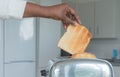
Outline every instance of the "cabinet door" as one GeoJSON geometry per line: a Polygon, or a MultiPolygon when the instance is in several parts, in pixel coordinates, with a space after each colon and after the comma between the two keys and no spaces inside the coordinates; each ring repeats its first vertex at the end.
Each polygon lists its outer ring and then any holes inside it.
{"type": "Polygon", "coordinates": [[[36,77],[35,68],[35,63],[34,62],[30,63],[28,62],[24,62],[22,63],[17,63],[9,64],[5,64],[5,77],[36,77]]]}
{"type": "Polygon", "coordinates": [[[77,5],[76,9],[78,12],[78,14],[82,24],[88,28],[91,32],[93,35],[94,33],[94,2],[93,1],[89,1],[81,0],[77,3],[75,4],[77,5]]]}
{"type": "Polygon", "coordinates": [[[35,23],[33,18],[27,19],[28,18],[21,20],[6,20],[5,23],[5,62],[15,61],[22,60],[35,60],[36,46],[36,36],[35,23]]]}
{"type": "Polygon", "coordinates": [[[3,77],[3,22],[4,21],[0,20],[0,77],[3,77]]]}
{"type": "Polygon", "coordinates": [[[116,16],[115,17],[116,13],[115,15],[116,12],[116,5],[115,7],[116,0],[97,0],[99,1],[95,1],[95,37],[98,38],[115,38],[116,36],[116,26],[115,28],[116,24],[115,22],[116,16]]]}

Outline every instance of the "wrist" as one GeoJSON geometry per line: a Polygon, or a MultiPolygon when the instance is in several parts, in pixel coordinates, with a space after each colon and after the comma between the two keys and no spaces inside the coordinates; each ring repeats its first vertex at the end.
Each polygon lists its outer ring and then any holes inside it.
{"type": "Polygon", "coordinates": [[[42,13],[41,17],[50,18],[52,18],[52,12],[50,8],[50,7],[45,6],[41,6],[40,11],[41,9],[40,13],[42,13]]]}
{"type": "Polygon", "coordinates": [[[60,20],[60,16],[59,18],[58,14],[59,13],[57,9],[59,8],[55,9],[57,8],[54,6],[49,6],[47,7],[46,8],[47,12],[46,13],[47,18],[51,18],[56,20],[60,20]]]}

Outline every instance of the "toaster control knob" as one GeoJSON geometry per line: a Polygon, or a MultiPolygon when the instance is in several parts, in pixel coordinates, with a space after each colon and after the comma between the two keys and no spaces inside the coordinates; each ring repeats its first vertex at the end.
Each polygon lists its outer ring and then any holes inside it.
{"type": "Polygon", "coordinates": [[[41,70],[40,73],[41,71],[41,76],[47,76],[47,74],[46,70],[41,70]]]}

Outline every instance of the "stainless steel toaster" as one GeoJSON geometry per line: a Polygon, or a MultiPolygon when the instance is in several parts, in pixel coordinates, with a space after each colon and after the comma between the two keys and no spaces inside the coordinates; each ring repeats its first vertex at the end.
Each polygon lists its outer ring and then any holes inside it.
{"type": "Polygon", "coordinates": [[[46,76],[47,77],[114,77],[113,67],[112,66],[108,61],[100,59],[74,59],[62,57],[58,57],[60,58],[55,58],[49,61],[48,63],[48,67],[46,67],[46,69],[41,71],[42,75],[46,76]]]}

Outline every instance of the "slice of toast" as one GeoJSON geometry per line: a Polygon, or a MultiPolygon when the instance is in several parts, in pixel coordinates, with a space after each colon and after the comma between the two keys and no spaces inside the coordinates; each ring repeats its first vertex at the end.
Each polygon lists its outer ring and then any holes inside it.
{"type": "Polygon", "coordinates": [[[79,53],[84,52],[87,47],[89,43],[91,38],[92,38],[92,35],[89,31],[85,26],[81,25],[77,24],[79,25],[73,26],[75,25],[69,25],[67,29],[67,30],[59,41],[58,43],[58,47],[71,54],[75,54],[79,53]]]}
{"type": "Polygon", "coordinates": [[[82,53],[72,54],[71,58],[77,59],[76,58],[78,59],[81,58],[96,58],[96,56],[94,54],[86,52],[82,53]]]}

